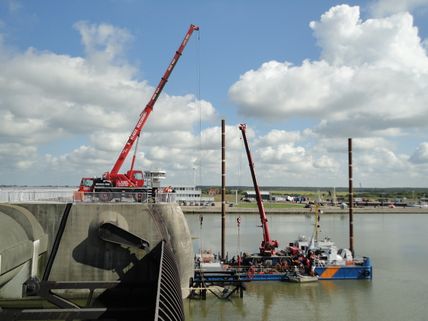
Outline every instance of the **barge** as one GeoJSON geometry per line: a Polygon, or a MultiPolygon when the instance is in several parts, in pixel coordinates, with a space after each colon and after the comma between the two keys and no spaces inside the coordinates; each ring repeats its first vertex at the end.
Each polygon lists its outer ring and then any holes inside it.
{"type": "MultiPolygon", "coordinates": [[[[195,258],[195,278],[200,277],[205,272],[210,278],[216,278],[216,274],[210,272],[230,271],[239,276],[240,280],[251,281],[294,281],[299,282],[321,280],[351,280],[372,279],[373,275],[371,260],[367,257],[354,258],[352,242],[350,248],[338,249],[334,243],[329,238],[319,239],[320,231],[320,216],[321,212],[317,203],[314,210],[314,227],[312,236],[309,241],[304,237],[300,237],[283,250],[278,250],[279,243],[271,238],[268,222],[256,176],[253,162],[246,135],[246,124],[242,124],[238,127],[241,130],[256,196],[260,218],[263,238],[257,254],[248,255],[244,253],[231,261],[226,260],[215,262],[213,253],[204,252],[195,258]]],[[[351,241],[353,236],[351,232],[351,241]]],[[[240,222],[238,218],[238,226],[240,222]]]]}

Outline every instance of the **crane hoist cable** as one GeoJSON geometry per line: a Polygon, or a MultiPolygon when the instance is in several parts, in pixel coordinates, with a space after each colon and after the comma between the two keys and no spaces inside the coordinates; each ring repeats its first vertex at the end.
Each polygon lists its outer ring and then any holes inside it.
{"type": "Polygon", "coordinates": [[[200,31],[199,29],[197,40],[198,40],[196,45],[197,47],[197,80],[198,82],[197,95],[199,114],[199,168],[199,179],[198,181],[199,185],[202,185],[202,113],[201,92],[201,60],[200,39],[200,31]]]}
{"type": "Polygon", "coordinates": [[[130,170],[133,171],[135,163],[137,152],[138,152],[138,148],[140,136],[142,133],[140,132],[137,137],[135,144],[134,153],[132,158],[130,170]]]}
{"type": "Polygon", "coordinates": [[[238,256],[238,265],[240,262],[241,251],[240,246],[240,228],[241,220],[241,216],[239,215],[236,220],[237,224],[237,240],[238,256]]]}
{"type": "Polygon", "coordinates": [[[202,260],[203,246],[203,222],[204,218],[202,213],[200,213],[199,216],[200,232],[199,230],[200,247],[200,252],[201,258],[202,260]]]}

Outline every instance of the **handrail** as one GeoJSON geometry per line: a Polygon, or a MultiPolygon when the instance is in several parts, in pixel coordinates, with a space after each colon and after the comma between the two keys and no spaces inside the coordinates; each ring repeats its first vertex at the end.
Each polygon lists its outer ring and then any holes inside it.
{"type": "Polygon", "coordinates": [[[48,191],[32,190],[0,191],[0,203],[24,203],[28,202],[61,203],[106,203],[110,202],[119,203],[176,203],[176,194],[172,193],[158,192],[154,195],[145,193],[129,193],[113,192],[108,195],[105,193],[85,193],[77,192],[74,190],[63,191],[48,191]]]}

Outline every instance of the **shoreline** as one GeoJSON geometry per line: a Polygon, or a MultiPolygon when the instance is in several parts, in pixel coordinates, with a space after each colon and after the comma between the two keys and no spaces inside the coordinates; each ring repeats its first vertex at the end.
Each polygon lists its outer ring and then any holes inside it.
{"type": "MultiPolygon", "coordinates": [[[[428,208],[407,207],[403,208],[373,207],[363,208],[359,207],[357,208],[353,208],[353,214],[428,214],[428,208]]],[[[221,214],[221,206],[180,206],[184,214],[198,214],[202,213],[207,214],[221,214]]],[[[312,214],[313,212],[307,208],[265,208],[266,214],[312,214]]],[[[258,208],[248,208],[226,207],[225,212],[235,214],[235,213],[248,214],[258,214],[258,208]]],[[[327,207],[329,206],[320,208],[323,214],[340,214],[344,215],[349,213],[349,209],[342,209],[335,207],[327,207]]]]}

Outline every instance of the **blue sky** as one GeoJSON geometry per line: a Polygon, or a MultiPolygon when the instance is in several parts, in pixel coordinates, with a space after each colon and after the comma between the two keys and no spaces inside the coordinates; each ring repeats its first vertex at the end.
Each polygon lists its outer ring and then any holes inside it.
{"type": "Polygon", "coordinates": [[[77,185],[83,176],[98,176],[111,169],[121,149],[190,24],[200,25],[200,32],[193,35],[145,127],[140,141],[137,167],[144,169],[163,169],[167,171],[167,184],[193,184],[193,173],[198,172],[197,184],[220,184],[220,119],[225,118],[227,125],[227,184],[251,185],[249,173],[237,125],[246,122],[260,184],[265,185],[306,186],[347,186],[347,138],[353,136],[356,185],[375,187],[406,186],[425,187],[428,170],[428,139],[426,135],[428,112],[428,40],[428,0],[366,1],[186,1],[182,3],[171,1],[22,1],[2,0],[0,4],[0,97],[0,184],[51,185],[77,185]]]}

